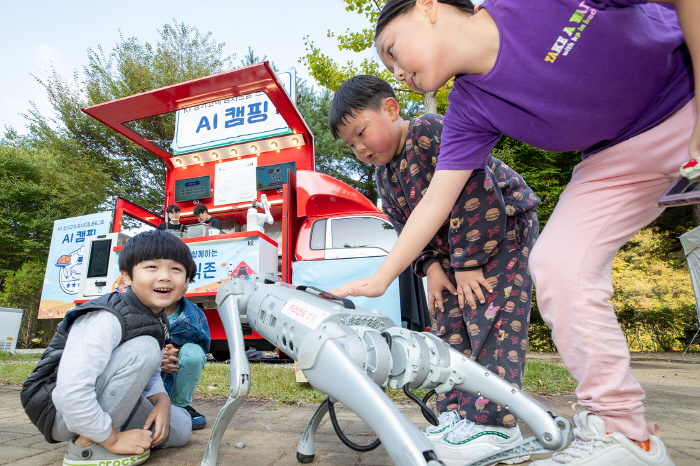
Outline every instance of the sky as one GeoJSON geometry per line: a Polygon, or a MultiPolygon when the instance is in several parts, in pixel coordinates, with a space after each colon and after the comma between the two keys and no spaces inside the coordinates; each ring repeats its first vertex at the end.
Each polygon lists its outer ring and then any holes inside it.
{"type": "Polygon", "coordinates": [[[376,56],[375,52],[339,52],[335,39],[327,38],[327,30],[342,34],[348,29],[358,32],[369,24],[364,16],[345,11],[345,3],[341,0],[189,0],[115,0],[108,2],[101,0],[64,0],[60,1],[16,0],[0,0],[0,135],[8,125],[24,135],[27,123],[21,115],[30,109],[30,102],[34,102],[44,116],[54,116],[44,89],[37,79],[42,80],[49,76],[54,68],[64,78],[71,81],[75,71],[81,73],[87,63],[88,49],[96,50],[100,46],[107,55],[120,41],[120,32],[124,38],[135,37],[143,43],[156,44],[163,25],[175,21],[195,27],[202,33],[211,32],[213,41],[225,44],[224,55],[236,54],[234,65],[238,66],[250,47],[258,57],[266,56],[280,70],[296,67],[298,77],[307,80],[307,84],[317,86],[299,59],[305,54],[304,37],[308,35],[317,47],[341,63],[376,56]]]}

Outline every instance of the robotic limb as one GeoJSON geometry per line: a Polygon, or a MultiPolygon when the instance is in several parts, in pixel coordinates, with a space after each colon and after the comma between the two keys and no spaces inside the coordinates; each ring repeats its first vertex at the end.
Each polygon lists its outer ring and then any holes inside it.
{"type": "Polygon", "coordinates": [[[218,462],[218,451],[224,431],[248,394],[250,387],[250,367],[245,351],[245,345],[242,331],[241,320],[238,308],[238,300],[244,292],[241,281],[235,281],[229,285],[230,294],[222,295],[221,293],[217,294],[216,301],[230,350],[230,381],[229,396],[224,406],[220,411],[214,423],[201,466],[216,466],[218,462]]]}
{"type": "MultiPolygon", "coordinates": [[[[456,388],[481,395],[509,410],[533,429],[535,437],[524,440],[513,446],[472,462],[468,465],[485,465],[520,456],[564,449],[570,439],[571,425],[568,420],[556,417],[537,401],[455,350],[435,336],[396,327],[393,321],[376,310],[357,308],[347,299],[329,300],[306,291],[307,287],[296,287],[259,276],[253,276],[250,282],[235,280],[221,287],[217,295],[217,301],[231,351],[231,394],[214,425],[202,466],[216,465],[216,455],[223,432],[248,390],[250,374],[239,322],[247,322],[258,333],[295,359],[312,385],[349,408],[368,424],[378,436],[395,464],[414,466],[434,466],[443,464],[437,457],[430,442],[389,400],[380,387],[420,389],[432,389],[441,394],[456,388]]],[[[313,461],[315,433],[329,406],[323,402],[312,418],[299,444],[296,458],[301,462],[313,461]]]]}

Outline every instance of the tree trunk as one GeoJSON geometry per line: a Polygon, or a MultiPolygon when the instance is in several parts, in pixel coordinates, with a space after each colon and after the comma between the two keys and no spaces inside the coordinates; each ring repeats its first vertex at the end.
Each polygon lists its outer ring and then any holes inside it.
{"type": "Polygon", "coordinates": [[[435,92],[429,92],[424,94],[424,113],[437,113],[437,104],[435,92]]]}
{"type": "Polygon", "coordinates": [[[694,227],[700,226],[700,204],[693,204],[691,208],[691,214],[692,220],[694,227]]]}

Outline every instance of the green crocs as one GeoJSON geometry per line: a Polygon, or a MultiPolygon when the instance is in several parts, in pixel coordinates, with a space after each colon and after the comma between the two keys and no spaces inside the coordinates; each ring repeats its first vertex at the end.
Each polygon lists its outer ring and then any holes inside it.
{"type": "Polygon", "coordinates": [[[64,466],[133,466],[141,464],[148,460],[150,456],[150,450],[145,451],[142,455],[123,455],[113,454],[99,444],[95,443],[88,447],[84,448],[76,446],[73,439],[72,439],[64,456],[63,463],[64,466]]]}

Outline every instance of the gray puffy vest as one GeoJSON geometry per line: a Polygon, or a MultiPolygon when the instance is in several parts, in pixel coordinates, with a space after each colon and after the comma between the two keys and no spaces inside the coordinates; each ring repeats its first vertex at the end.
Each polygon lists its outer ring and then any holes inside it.
{"type": "Polygon", "coordinates": [[[121,324],[122,332],[121,344],[129,340],[142,335],[151,336],[156,339],[162,349],[168,336],[169,324],[164,311],[157,315],[141,303],[131,289],[123,293],[112,293],[87,302],[75,308],[66,314],[51,342],[30,376],[23,384],[20,396],[22,404],[32,423],[36,425],[49,443],[57,443],[51,436],[56,415],[56,411],[51,395],[56,383],[58,368],[71,326],[78,317],[94,311],[107,311],[115,315],[121,324]]]}

